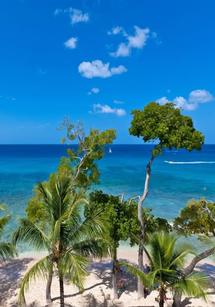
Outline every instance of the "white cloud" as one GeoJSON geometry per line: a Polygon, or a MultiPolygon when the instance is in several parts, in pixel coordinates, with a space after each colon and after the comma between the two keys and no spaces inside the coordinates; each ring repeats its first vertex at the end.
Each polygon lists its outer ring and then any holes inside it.
{"type": "Polygon", "coordinates": [[[78,9],[76,9],[70,8],[70,16],[71,22],[72,24],[81,23],[85,23],[89,21],[89,14],[87,13],[82,13],[84,12],[78,9]]]}
{"type": "Polygon", "coordinates": [[[168,98],[165,96],[163,97],[162,97],[156,100],[156,102],[162,105],[163,105],[169,102],[168,98]]]}
{"type": "Polygon", "coordinates": [[[97,94],[101,91],[99,90],[101,89],[94,87],[88,92],[88,95],[97,94]]]}
{"type": "Polygon", "coordinates": [[[107,32],[109,36],[110,35],[116,35],[122,33],[124,36],[126,34],[124,30],[121,26],[115,26],[117,27],[113,27],[110,31],[107,32]]]}
{"type": "Polygon", "coordinates": [[[199,103],[206,103],[211,101],[215,99],[214,98],[212,94],[208,91],[203,89],[198,89],[200,90],[195,90],[191,91],[191,93],[189,95],[189,100],[192,104],[192,102],[199,103]]]}
{"type": "Polygon", "coordinates": [[[126,111],[124,109],[120,108],[113,108],[106,104],[105,105],[99,104],[94,104],[93,107],[93,111],[92,113],[98,114],[96,113],[105,114],[113,114],[117,116],[122,116],[126,115],[126,111]]]}
{"type": "Polygon", "coordinates": [[[100,60],[95,60],[91,62],[89,62],[83,61],[83,62],[79,64],[78,70],[79,72],[83,77],[91,79],[95,77],[106,78],[108,78],[114,75],[118,75],[127,72],[127,68],[122,65],[120,65],[116,67],[110,67],[110,63],[104,63],[100,60]]]}
{"type": "Polygon", "coordinates": [[[126,41],[127,42],[124,42],[120,43],[116,51],[111,53],[112,56],[117,57],[125,57],[130,55],[133,48],[134,49],[141,49],[145,46],[148,39],[149,38],[150,30],[149,28],[141,28],[137,26],[134,26],[134,35],[128,35],[123,28],[120,27],[116,27],[112,29],[112,30],[108,32],[109,36],[111,33],[112,35],[121,34],[125,37],[126,41]]]}
{"type": "Polygon", "coordinates": [[[215,98],[209,91],[202,89],[197,89],[199,90],[194,90],[190,92],[188,97],[187,99],[182,96],[178,96],[171,100],[170,100],[166,97],[162,97],[156,100],[158,103],[162,105],[165,104],[170,101],[174,103],[177,108],[180,108],[185,110],[192,111],[198,108],[199,104],[211,102],[211,101],[215,100],[215,98]]]}
{"type": "Polygon", "coordinates": [[[71,49],[75,49],[77,46],[78,39],[76,37],[72,37],[68,39],[64,44],[65,47],[71,49]]]}
{"type": "Polygon", "coordinates": [[[58,8],[54,11],[54,15],[56,16],[62,14],[69,14],[71,22],[71,24],[81,23],[85,23],[89,21],[90,17],[88,13],[85,13],[81,10],[70,7],[69,8],[63,9],[58,8]]]}

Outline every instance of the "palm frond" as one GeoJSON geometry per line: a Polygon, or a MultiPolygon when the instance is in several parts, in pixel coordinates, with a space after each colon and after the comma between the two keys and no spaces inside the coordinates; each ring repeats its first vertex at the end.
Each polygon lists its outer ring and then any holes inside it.
{"type": "Polygon", "coordinates": [[[17,254],[15,247],[12,243],[8,242],[0,242],[0,260],[3,261],[4,261],[9,258],[12,257],[16,256],[17,254]]]}
{"type": "Polygon", "coordinates": [[[128,263],[123,261],[120,261],[120,265],[125,266],[128,271],[129,272],[133,275],[140,278],[144,286],[149,287],[147,288],[152,288],[155,283],[156,279],[156,274],[159,272],[155,271],[147,273],[144,272],[134,265],[128,263]]]}
{"type": "Polygon", "coordinates": [[[49,248],[49,240],[47,236],[38,226],[27,219],[22,219],[21,218],[19,227],[15,231],[13,234],[13,243],[16,244],[22,241],[22,242],[26,242],[33,246],[34,248],[39,249],[49,248]]]}
{"type": "Polygon", "coordinates": [[[4,228],[9,221],[11,217],[10,215],[4,215],[4,216],[0,218],[0,234],[1,236],[4,230],[4,228]]]}
{"type": "Polygon", "coordinates": [[[51,266],[51,264],[49,256],[46,256],[40,260],[30,268],[24,276],[21,282],[20,287],[18,301],[20,306],[23,306],[25,303],[25,293],[29,288],[31,281],[34,280],[39,277],[47,278],[47,276],[51,266]]]}
{"type": "Polygon", "coordinates": [[[87,216],[84,220],[80,223],[79,228],[74,231],[71,232],[70,240],[75,244],[83,240],[84,239],[88,238],[89,240],[97,238],[104,238],[106,237],[107,223],[105,215],[101,208],[97,208],[87,216]]]}
{"type": "Polygon", "coordinates": [[[66,276],[70,281],[71,282],[78,287],[78,288],[83,289],[83,283],[85,279],[85,278],[88,274],[87,269],[88,262],[87,258],[78,254],[72,253],[71,251],[67,251],[62,257],[60,260],[59,267],[64,276],[66,276]]]}
{"type": "Polygon", "coordinates": [[[109,255],[109,251],[108,246],[109,245],[105,244],[104,240],[98,239],[99,240],[93,239],[95,240],[90,240],[86,239],[77,243],[72,246],[71,250],[75,251],[77,253],[86,257],[91,257],[91,256],[96,258],[99,257],[99,258],[108,256],[109,255]]]}
{"type": "Polygon", "coordinates": [[[206,289],[208,288],[209,284],[209,282],[208,277],[200,273],[196,272],[193,273],[186,277],[179,278],[177,282],[175,283],[174,284],[174,289],[176,292],[178,291],[186,295],[193,297],[201,297],[205,299],[206,299],[206,289]]]}

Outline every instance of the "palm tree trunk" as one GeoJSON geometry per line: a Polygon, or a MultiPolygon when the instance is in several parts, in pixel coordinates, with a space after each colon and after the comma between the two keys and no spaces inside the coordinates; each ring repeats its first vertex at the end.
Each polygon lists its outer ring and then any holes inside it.
{"type": "Polygon", "coordinates": [[[162,299],[160,299],[159,303],[159,307],[164,307],[164,300],[162,299]]]}
{"type": "Polygon", "coordinates": [[[112,279],[113,295],[114,299],[118,299],[117,286],[117,275],[116,277],[117,269],[117,249],[118,248],[114,247],[113,253],[113,257],[112,261],[113,259],[112,274],[112,279]]]}
{"type": "Polygon", "coordinates": [[[164,301],[166,293],[165,288],[164,290],[161,286],[159,293],[159,307],[164,307],[165,299],[164,301]]]}
{"type": "Polygon", "coordinates": [[[178,292],[176,292],[175,294],[174,292],[173,301],[172,307],[180,307],[181,306],[181,302],[182,294],[178,292]]]}
{"type": "Polygon", "coordinates": [[[47,281],[46,288],[46,302],[47,304],[51,303],[51,287],[52,283],[53,271],[53,264],[51,264],[51,265],[47,281]]]}
{"type": "Polygon", "coordinates": [[[64,284],[63,277],[59,270],[58,269],[59,277],[59,281],[60,297],[60,307],[64,307],[64,284]]]}
{"type": "MultiPolygon", "coordinates": [[[[138,253],[138,265],[140,270],[143,270],[143,254],[145,239],[145,227],[143,219],[143,214],[142,205],[146,198],[148,194],[149,188],[150,179],[151,171],[151,166],[153,162],[154,158],[152,155],[146,167],[146,175],[144,189],[142,196],[139,198],[138,205],[138,222],[139,220],[141,230],[140,235],[140,239],[138,253]]],[[[139,277],[138,280],[138,298],[142,298],[144,294],[144,287],[139,277]]]]}

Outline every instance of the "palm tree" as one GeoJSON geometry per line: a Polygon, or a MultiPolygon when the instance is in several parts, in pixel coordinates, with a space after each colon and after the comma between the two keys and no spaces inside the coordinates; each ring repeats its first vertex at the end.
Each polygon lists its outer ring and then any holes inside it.
{"type": "MultiPolygon", "coordinates": [[[[14,246],[11,242],[7,242],[3,241],[4,242],[0,242],[0,261],[4,261],[7,259],[16,255],[16,251],[14,246]]],[[[8,223],[11,217],[7,214],[6,214],[1,217],[0,218],[0,238],[2,237],[5,227],[8,223]]],[[[4,211],[5,210],[5,206],[1,205],[0,206],[0,211],[4,211]]]]}
{"type": "Polygon", "coordinates": [[[87,202],[83,193],[74,191],[71,178],[68,176],[57,173],[52,175],[47,183],[41,183],[37,186],[35,200],[38,200],[41,219],[42,222],[35,221],[25,218],[20,221],[20,225],[14,234],[14,241],[17,243],[21,241],[30,243],[36,249],[46,249],[49,254],[37,262],[25,275],[21,283],[19,297],[19,302],[22,306],[25,302],[25,292],[28,288],[32,279],[42,275],[47,279],[46,299],[50,302],[51,298],[50,292],[53,272],[55,268],[59,277],[60,299],[60,306],[64,307],[64,279],[65,275],[73,284],[83,289],[83,282],[87,273],[88,255],[96,255],[100,252],[99,243],[105,228],[105,224],[101,210],[96,210],[89,215],[84,216],[83,212],[87,202]]]}
{"type": "Polygon", "coordinates": [[[134,266],[126,263],[125,265],[131,273],[140,278],[143,284],[150,289],[157,289],[159,293],[158,297],[159,305],[160,307],[164,306],[167,290],[170,289],[174,294],[181,293],[190,296],[206,298],[204,290],[208,284],[208,279],[202,274],[194,272],[185,277],[182,272],[187,256],[193,252],[192,248],[184,245],[177,244],[177,237],[171,234],[163,232],[158,233],[155,233],[149,236],[149,241],[148,248],[145,249],[150,262],[150,272],[145,273],[134,266]]]}

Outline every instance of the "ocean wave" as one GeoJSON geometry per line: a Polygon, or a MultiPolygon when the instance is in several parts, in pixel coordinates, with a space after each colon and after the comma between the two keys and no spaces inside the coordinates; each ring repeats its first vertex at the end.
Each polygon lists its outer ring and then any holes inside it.
{"type": "Polygon", "coordinates": [[[163,162],[170,164],[183,164],[181,165],[188,164],[215,164],[215,161],[170,161],[166,160],[163,162]]]}

